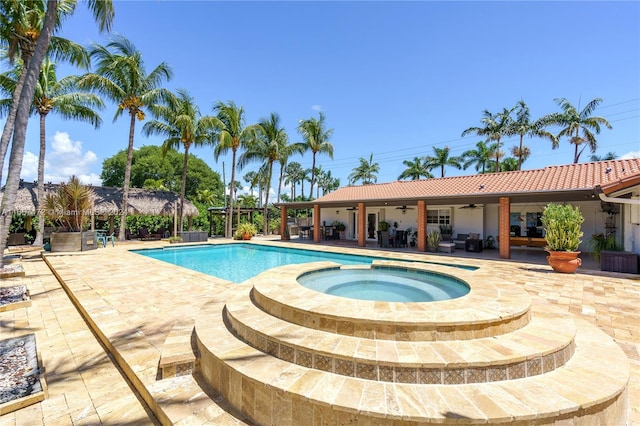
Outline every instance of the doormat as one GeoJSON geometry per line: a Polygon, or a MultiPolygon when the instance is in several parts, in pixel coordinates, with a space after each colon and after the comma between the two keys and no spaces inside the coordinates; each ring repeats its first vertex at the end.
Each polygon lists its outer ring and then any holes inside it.
{"type": "Polygon", "coordinates": [[[44,400],[46,393],[46,384],[44,380],[44,370],[36,349],[35,333],[0,341],[0,416],[5,414],[44,400]]]}

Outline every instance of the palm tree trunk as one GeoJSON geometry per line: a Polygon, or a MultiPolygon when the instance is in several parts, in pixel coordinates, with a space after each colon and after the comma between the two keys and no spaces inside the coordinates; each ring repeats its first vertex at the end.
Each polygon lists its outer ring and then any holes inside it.
{"type": "Polygon", "coordinates": [[[281,165],[279,177],[278,189],[277,194],[277,202],[280,203],[281,199],[281,190],[284,178],[284,169],[285,167],[282,163],[281,165]]]}
{"type": "Polygon", "coordinates": [[[32,245],[36,246],[43,245],[44,225],[45,218],[43,206],[44,206],[44,168],[45,162],[46,142],[45,133],[46,135],[45,122],[46,114],[40,114],[40,144],[38,168],[37,197],[36,208],[38,220],[38,227],[35,240],[32,245]]]}
{"type": "Polygon", "coordinates": [[[311,199],[313,196],[313,188],[315,181],[315,176],[316,158],[316,154],[314,151],[312,161],[311,177],[310,188],[310,190],[309,194],[311,199]]]}
{"type": "Polygon", "coordinates": [[[179,215],[178,220],[178,232],[183,232],[183,222],[184,206],[186,187],[186,183],[188,164],[188,159],[190,144],[186,143],[184,145],[185,154],[184,152],[183,169],[182,174],[181,183],[180,204],[178,212],[179,215]]]}
{"type": "Polygon", "coordinates": [[[236,157],[236,149],[232,149],[232,163],[231,180],[229,188],[229,199],[230,197],[229,209],[227,213],[226,238],[232,238],[232,223],[233,217],[234,195],[235,179],[236,157]]]}
{"type": "MultiPolygon", "coordinates": [[[[0,164],[3,164],[14,128],[16,115],[22,90],[23,90],[24,84],[27,74],[28,66],[23,66],[19,80],[13,93],[12,101],[8,117],[4,127],[0,144],[0,164]]],[[[2,179],[3,167],[0,167],[0,182],[2,179]]]]}
{"type": "Polygon", "coordinates": [[[127,162],[125,168],[125,173],[123,185],[123,194],[121,210],[121,217],[119,233],[118,237],[121,241],[125,240],[126,236],[125,232],[126,228],[126,220],[128,209],[128,194],[129,190],[131,173],[133,150],[135,127],[135,123],[136,117],[135,113],[130,111],[130,118],[131,116],[130,124],[129,139],[127,155],[127,162]]]}
{"type": "Polygon", "coordinates": [[[499,162],[500,154],[500,138],[497,139],[496,152],[496,161],[495,172],[500,172],[500,160],[499,162]]]}
{"type": "MultiPolygon", "coordinates": [[[[0,243],[3,250],[7,237],[18,190],[26,137],[27,126],[39,71],[49,45],[57,16],[57,0],[48,0],[46,13],[43,27],[37,42],[34,54],[29,63],[24,85],[21,92],[13,132],[13,139],[3,200],[0,210],[5,214],[5,218],[0,225],[0,243]]],[[[4,257],[0,254],[0,270],[4,264],[4,257]]]]}
{"type": "Polygon", "coordinates": [[[519,147],[518,158],[518,170],[521,170],[522,160],[523,150],[522,152],[523,142],[523,136],[525,136],[521,134],[520,137],[519,147]]]}
{"type": "Polygon", "coordinates": [[[271,184],[272,176],[273,162],[269,163],[267,179],[266,183],[267,189],[265,192],[265,200],[263,212],[263,235],[268,235],[268,209],[269,189],[271,184]]]}

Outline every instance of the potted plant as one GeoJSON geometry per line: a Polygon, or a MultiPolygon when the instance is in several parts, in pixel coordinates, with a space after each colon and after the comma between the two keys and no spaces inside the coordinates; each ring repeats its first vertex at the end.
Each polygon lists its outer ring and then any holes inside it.
{"type": "Polygon", "coordinates": [[[170,244],[174,244],[183,242],[183,238],[180,236],[172,236],[168,238],[168,240],[170,244]]]}
{"type": "Polygon", "coordinates": [[[433,252],[437,252],[439,244],[441,240],[441,235],[439,231],[434,229],[430,231],[427,235],[427,244],[429,251],[433,252]]]}
{"type": "Polygon", "coordinates": [[[411,227],[409,227],[406,232],[409,239],[409,243],[411,247],[415,247],[417,238],[417,230],[411,227]]]}
{"type": "Polygon", "coordinates": [[[446,241],[448,242],[452,240],[453,230],[453,229],[452,225],[446,224],[440,224],[439,227],[442,241],[446,241]]]}
{"type": "Polygon", "coordinates": [[[548,262],[555,272],[572,273],[583,263],[579,257],[580,251],[577,251],[580,244],[583,233],[581,227],[584,219],[578,207],[575,207],[569,204],[549,203],[545,208],[542,215],[541,220],[545,230],[545,236],[547,243],[545,250],[550,254],[547,257],[548,262]]]}
{"type": "Polygon", "coordinates": [[[236,234],[241,236],[241,239],[246,240],[250,240],[253,236],[257,234],[257,227],[253,223],[245,222],[239,224],[236,231],[236,234]]]}
{"type": "Polygon", "coordinates": [[[88,225],[95,195],[91,188],[82,184],[76,176],[72,176],[68,183],[61,183],[56,192],[46,194],[44,202],[46,217],[59,225],[57,232],[52,232],[50,238],[50,248],[52,252],[69,251],[83,251],[97,249],[97,236],[96,231],[86,231],[88,225]]]}
{"type": "Polygon", "coordinates": [[[345,224],[341,222],[336,220],[337,221],[334,221],[333,225],[335,228],[339,233],[339,239],[346,239],[346,237],[345,232],[346,228],[345,224]]]}

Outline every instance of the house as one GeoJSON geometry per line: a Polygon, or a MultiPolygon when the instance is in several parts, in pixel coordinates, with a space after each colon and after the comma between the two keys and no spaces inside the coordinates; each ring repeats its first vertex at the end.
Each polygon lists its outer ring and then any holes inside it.
{"type": "MultiPolygon", "coordinates": [[[[540,218],[546,205],[551,202],[567,202],[579,207],[585,219],[583,226],[584,238],[579,250],[588,252],[590,237],[594,234],[614,235],[625,250],[640,254],[640,158],[552,166],[538,169],[408,181],[402,181],[356,186],[346,186],[310,202],[292,202],[280,204],[282,222],[284,228],[288,209],[313,209],[313,227],[318,229],[337,220],[346,224],[346,238],[357,240],[359,246],[364,247],[367,241],[375,239],[379,221],[398,223],[398,229],[417,228],[417,250],[426,252],[426,234],[444,224],[453,225],[454,235],[476,233],[485,241],[490,237],[497,244],[501,258],[510,258],[511,247],[521,245],[544,245],[544,232],[540,218]]],[[[321,242],[321,233],[314,233],[314,242],[321,242]]]]}

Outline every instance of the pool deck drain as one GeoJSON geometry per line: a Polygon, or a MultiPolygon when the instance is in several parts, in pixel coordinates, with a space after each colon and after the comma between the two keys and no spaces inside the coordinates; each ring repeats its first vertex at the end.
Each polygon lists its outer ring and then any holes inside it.
{"type": "MultiPolygon", "coordinates": [[[[193,274],[181,268],[168,267],[152,262],[138,262],[126,249],[148,247],[154,244],[121,244],[89,255],[51,256],[50,260],[79,302],[109,336],[113,346],[123,353],[123,359],[135,367],[136,377],[155,395],[163,395],[167,404],[171,401],[191,401],[199,395],[194,388],[190,397],[185,377],[156,381],[157,368],[163,346],[176,322],[194,316],[193,307],[202,301],[225,297],[228,282],[193,274]],[[131,283],[135,283],[136,292],[131,292],[131,283]]],[[[612,336],[631,360],[632,375],[629,390],[630,403],[629,425],[640,424],[640,339],[638,335],[640,312],[640,283],[637,277],[619,274],[604,274],[582,271],[574,275],[553,274],[546,265],[461,258],[449,255],[433,256],[435,261],[456,261],[462,263],[491,264],[494,273],[512,281],[529,292],[537,305],[550,304],[598,326],[612,336]]],[[[203,424],[214,416],[212,408],[199,399],[198,406],[182,405],[171,413],[173,419],[193,419],[195,424],[203,424]]],[[[128,411],[110,394],[103,392],[92,397],[94,407],[109,407],[108,411],[98,410],[101,416],[95,418],[107,423],[110,413],[120,420],[128,411]]],[[[92,342],[85,338],[79,340],[74,337],[80,331],[75,331],[71,334],[57,334],[71,341],[68,346],[80,351],[92,342]]],[[[48,309],[62,318],[71,314],[60,299],[48,309]]],[[[56,362],[61,366],[75,357],[71,353],[57,358],[45,350],[45,361],[56,362]]],[[[44,424],[60,424],[52,412],[40,403],[44,424]]],[[[100,388],[111,387],[120,379],[111,374],[101,375],[100,388]]],[[[16,419],[33,412],[29,407],[15,413],[0,417],[3,422],[7,416],[16,419]]],[[[28,309],[41,309],[53,294],[49,292],[49,297],[34,299],[34,306],[28,309]]],[[[31,280],[48,280],[46,268],[37,267],[38,273],[31,280]]],[[[53,394],[63,382],[59,380],[48,387],[53,394]]],[[[145,422],[139,417],[136,424],[152,424],[152,419],[145,422]]],[[[401,256],[431,256],[413,253],[401,256]]],[[[366,253],[381,255],[379,251],[366,253]]],[[[328,248],[343,251],[345,248],[328,248]]],[[[351,252],[359,249],[347,248],[351,252]]]]}

